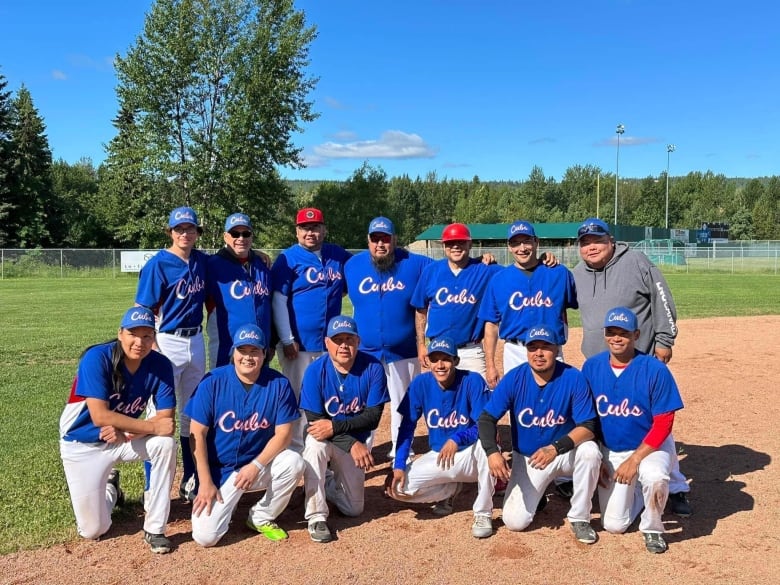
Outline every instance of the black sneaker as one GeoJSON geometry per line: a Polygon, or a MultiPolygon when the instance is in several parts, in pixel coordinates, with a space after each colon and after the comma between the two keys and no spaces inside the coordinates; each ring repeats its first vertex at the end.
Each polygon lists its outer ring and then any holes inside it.
{"type": "Polygon", "coordinates": [[[537,514],[542,512],[546,507],[548,502],[548,497],[545,493],[541,498],[537,506],[536,511],[537,514]]]}
{"type": "Polygon", "coordinates": [[[651,533],[643,533],[646,548],[650,553],[657,554],[665,552],[668,548],[663,536],[659,533],[651,533]]]}
{"type": "Polygon", "coordinates": [[[680,492],[678,493],[670,493],[668,499],[668,506],[672,513],[681,517],[688,517],[692,515],[692,509],[688,500],[685,492],[680,492]]]}
{"type": "Polygon", "coordinates": [[[308,525],[308,531],[313,542],[324,543],[330,542],[333,538],[331,531],[325,521],[317,521],[308,525]]]}
{"type": "Polygon", "coordinates": [[[173,548],[171,541],[163,534],[153,534],[144,530],[144,541],[151,546],[150,547],[152,553],[161,554],[165,554],[171,552],[173,548]]]}
{"type": "Polygon", "coordinates": [[[197,495],[196,478],[194,474],[187,479],[183,479],[180,484],[179,493],[182,500],[186,503],[193,503],[197,495]]]}
{"type": "Polygon", "coordinates": [[[581,543],[592,544],[597,541],[596,533],[589,522],[581,521],[577,521],[573,522],[570,522],[571,527],[576,539],[581,543]]]}
{"type": "Polygon", "coordinates": [[[117,468],[112,468],[107,480],[107,484],[113,485],[115,487],[117,495],[116,506],[123,506],[125,502],[125,495],[123,491],[120,487],[120,472],[117,468]]]}
{"type": "Polygon", "coordinates": [[[574,482],[570,481],[560,483],[555,486],[556,491],[559,495],[565,499],[570,499],[573,495],[573,483],[574,482]]]}

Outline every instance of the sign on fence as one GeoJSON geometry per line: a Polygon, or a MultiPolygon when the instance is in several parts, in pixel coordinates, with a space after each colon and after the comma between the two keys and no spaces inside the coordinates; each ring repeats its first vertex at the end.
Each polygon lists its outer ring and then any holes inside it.
{"type": "Polygon", "coordinates": [[[141,268],[156,254],[158,250],[138,250],[136,251],[121,251],[121,272],[140,272],[141,268]]]}

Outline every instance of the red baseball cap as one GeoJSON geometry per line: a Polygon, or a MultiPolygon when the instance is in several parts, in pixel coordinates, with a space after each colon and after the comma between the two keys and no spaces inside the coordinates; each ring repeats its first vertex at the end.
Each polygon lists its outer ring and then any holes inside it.
{"type": "Polygon", "coordinates": [[[325,224],[322,212],[318,209],[314,208],[305,208],[297,211],[296,221],[296,225],[311,223],[320,223],[325,224]]]}

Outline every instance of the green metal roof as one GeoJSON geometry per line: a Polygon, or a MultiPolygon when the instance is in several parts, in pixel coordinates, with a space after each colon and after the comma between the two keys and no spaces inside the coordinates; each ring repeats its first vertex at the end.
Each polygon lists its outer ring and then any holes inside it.
{"type": "MultiPolygon", "coordinates": [[[[544,223],[534,224],[534,229],[539,239],[576,239],[580,222],[572,223],[544,223]]],[[[500,224],[467,224],[473,240],[506,240],[508,228],[512,223],[504,223],[500,224]]],[[[442,231],[447,224],[435,224],[417,236],[416,240],[440,240],[442,231]]]]}

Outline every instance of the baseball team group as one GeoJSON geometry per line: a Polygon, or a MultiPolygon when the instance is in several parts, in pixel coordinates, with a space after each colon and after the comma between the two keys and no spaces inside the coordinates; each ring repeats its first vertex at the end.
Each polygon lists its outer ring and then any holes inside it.
{"type": "Polygon", "coordinates": [[[687,480],[680,472],[672,430],[676,412],[684,406],[668,364],[677,332],[675,306],[667,282],[646,256],[613,239],[608,224],[594,217],[584,221],[576,234],[581,260],[571,272],[551,254],[541,253],[533,224],[518,220],[508,227],[507,244],[513,264],[501,267],[490,254],[471,258],[472,237],[466,224],[450,223],[440,235],[445,257],[437,261],[398,247],[392,220],[378,216],[368,225],[367,250],[354,254],[326,240],[326,221],[320,209],[304,208],[295,215],[296,242],[274,260],[252,247],[255,233],[250,216],[235,212],[224,221],[224,247],[211,256],[195,248],[203,229],[193,208],[173,209],[166,230],[171,242],[141,269],[134,305],[123,314],[116,338],[84,350],[60,422],[60,452],[80,536],[97,540],[110,529],[112,508],[124,504],[118,462],[145,461],[144,540],[156,554],[174,549],[166,533],[179,449],[182,463],[179,497],[192,505],[192,539],[203,547],[215,546],[226,533],[241,496],[248,491],[262,493],[245,520],[248,527],[274,542],[289,537],[276,521],[302,481],[308,532],[313,542],[326,543],[337,537],[327,521],[332,507],[350,518],[363,514],[365,475],[374,465],[374,435],[389,401],[392,470],[385,483],[385,495],[400,502],[431,504],[434,515],[449,515],[464,483],[477,483],[472,536],[485,539],[493,534],[494,496],[503,493],[501,517],[506,530],[523,531],[546,505],[548,488],[571,500],[567,518],[576,540],[590,545],[598,540],[591,522],[592,503],[597,492],[603,530],[621,534],[637,521],[647,551],[665,552],[663,513],[690,515],[687,480]],[[564,362],[568,309],[582,312],[584,366],[580,370],[564,362]],[[427,429],[428,451],[414,454],[414,435],[421,417],[427,429]],[[512,445],[502,445],[497,423],[508,413],[512,445]],[[342,299],[348,294],[354,315],[343,315],[342,299]],[[282,372],[269,367],[277,355],[282,372]]]}

